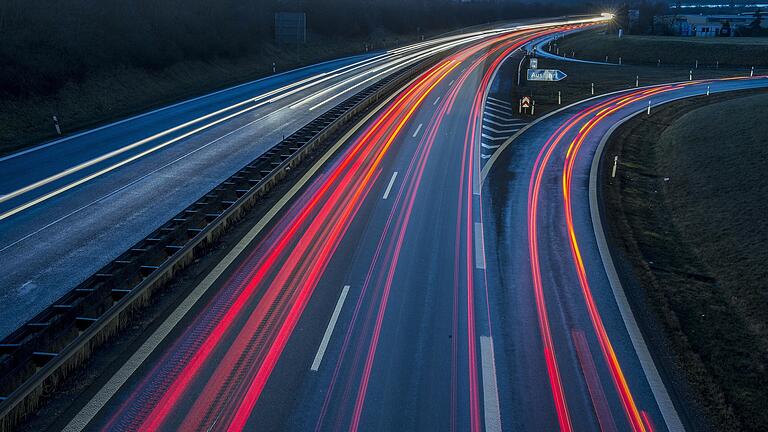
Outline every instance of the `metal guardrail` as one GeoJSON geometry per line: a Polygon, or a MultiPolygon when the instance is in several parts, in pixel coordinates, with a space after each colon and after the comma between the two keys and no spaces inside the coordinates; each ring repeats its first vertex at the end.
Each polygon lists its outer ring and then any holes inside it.
{"type": "Polygon", "coordinates": [[[0,342],[0,430],[9,430],[35,408],[44,394],[53,390],[68,372],[85,361],[95,347],[103,343],[125,325],[131,312],[148,304],[151,296],[178,272],[206,253],[209,246],[256,205],[262,197],[322,144],[340,134],[342,128],[361,116],[378,101],[394,91],[436,62],[437,56],[389,76],[359,92],[311,122],[253,161],[90,277],[0,342]]]}

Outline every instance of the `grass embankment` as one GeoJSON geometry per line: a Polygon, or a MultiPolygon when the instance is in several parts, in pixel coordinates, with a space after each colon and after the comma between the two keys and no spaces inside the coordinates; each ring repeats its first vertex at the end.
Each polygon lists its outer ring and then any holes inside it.
{"type": "MultiPolygon", "coordinates": [[[[594,83],[594,95],[641,86],[689,80],[692,71],[693,80],[748,76],[753,65],[755,74],[768,73],[768,38],[683,38],[640,36],[625,36],[621,39],[598,30],[574,34],[558,41],[561,53],[570,56],[573,50],[576,58],[595,61],[604,61],[606,54],[614,64],[622,55],[622,65],[598,65],[539,58],[539,68],[563,70],[568,76],[560,82],[526,82],[523,76],[522,85],[513,96],[513,101],[524,95],[531,95],[536,102],[536,112],[542,114],[565,105],[593,96],[592,87],[594,83]],[[656,64],[660,55],[662,62],[661,67],[656,64]],[[715,68],[715,58],[719,58],[720,64],[715,68]],[[699,68],[694,66],[698,58],[699,68]],[[560,92],[560,104],[558,104],[558,92],[560,92]]],[[[527,61],[521,69],[525,75],[527,61]]]]}
{"type": "MultiPolygon", "coordinates": [[[[663,345],[682,374],[695,401],[718,431],[768,431],[768,318],[768,231],[764,220],[768,210],[768,183],[764,163],[768,157],[768,91],[730,95],[700,97],[666,105],[650,116],[641,116],[620,127],[609,142],[605,155],[606,160],[619,156],[618,176],[612,183],[604,182],[602,189],[609,237],[625,277],[633,307],[643,313],[635,313],[648,331],[651,340],[663,345]]],[[[608,178],[611,164],[605,162],[601,176],[608,178]]]]}
{"type": "MultiPolygon", "coordinates": [[[[47,139],[56,138],[51,116],[57,114],[64,134],[70,133],[189,98],[272,74],[272,62],[276,63],[277,72],[363,52],[366,40],[326,39],[312,42],[298,50],[294,48],[268,47],[265,52],[236,59],[221,59],[210,61],[185,61],[159,70],[125,67],[100,72],[80,82],[73,82],[51,95],[20,98],[0,98],[0,155],[9,153],[47,139]]],[[[389,34],[375,39],[379,47],[392,47],[406,42],[407,38],[389,34]]]]}
{"type": "MultiPolygon", "coordinates": [[[[659,68],[654,66],[632,65],[597,65],[539,58],[539,68],[560,69],[569,75],[560,82],[526,82],[523,76],[523,86],[517,88],[513,100],[524,95],[531,95],[535,101],[537,115],[593,96],[592,91],[592,84],[594,84],[594,96],[614,91],[635,88],[636,82],[640,86],[685,81],[689,79],[690,68],[686,67],[672,66],[659,68]],[[558,92],[560,92],[561,104],[558,104],[558,92]]],[[[693,71],[693,79],[711,79],[750,75],[749,69],[724,67],[717,69],[699,69],[693,71]]],[[[521,72],[525,75],[525,63],[521,72]]]]}
{"type": "Polygon", "coordinates": [[[588,31],[566,37],[556,43],[561,54],[586,60],[604,61],[607,55],[610,62],[618,63],[618,58],[622,57],[622,63],[640,65],[650,65],[657,66],[660,60],[662,66],[675,65],[695,68],[697,59],[701,68],[714,68],[718,66],[723,67],[737,66],[744,67],[768,67],[768,38],[711,38],[689,37],[647,36],[626,35],[621,38],[614,34],[606,34],[602,31],[588,31]]]}

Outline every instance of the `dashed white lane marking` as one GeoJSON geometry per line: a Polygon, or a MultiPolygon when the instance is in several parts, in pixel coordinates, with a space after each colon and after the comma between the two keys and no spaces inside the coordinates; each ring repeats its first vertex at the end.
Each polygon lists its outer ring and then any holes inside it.
{"type": "Polygon", "coordinates": [[[448,87],[451,87],[455,81],[456,80],[451,80],[449,84],[448,83],[448,87]]]}
{"type": "Polygon", "coordinates": [[[278,201],[214,268],[150,336],[131,356],[126,362],[75,416],[64,428],[63,432],[79,432],[83,430],[114,395],[161,343],[231,264],[293,198],[304,186],[337,151],[345,143],[367,122],[393,99],[397,93],[393,93],[363,118],[336,142],[285,195],[281,197],[278,201]]]}
{"type": "Polygon", "coordinates": [[[413,134],[414,139],[418,134],[422,128],[423,124],[424,123],[420,123],[417,128],[413,134]]]}
{"type": "Polygon", "coordinates": [[[437,104],[440,100],[441,98],[439,95],[436,100],[433,102],[433,106],[437,104]]]}
{"type": "Polygon", "coordinates": [[[494,149],[500,147],[500,143],[499,145],[491,145],[484,143],[483,143],[480,145],[484,148],[489,149],[494,149]]]}
{"type": "Polygon", "coordinates": [[[398,173],[399,172],[395,171],[392,176],[387,187],[383,196],[384,201],[385,200],[387,199],[392,188],[398,173]]]}
{"type": "Polygon", "coordinates": [[[318,371],[319,367],[321,363],[334,329],[350,287],[349,285],[345,285],[337,302],[319,347],[317,353],[311,366],[311,371],[318,371]]]}
{"type": "Polygon", "coordinates": [[[501,424],[499,398],[496,377],[496,372],[492,338],[488,336],[480,336],[482,373],[483,383],[483,396],[485,427],[485,431],[490,432],[498,432],[502,431],[501,424]]]}
{"type": "Polygon", "coordinates": [[[485,269],[486,267],[484,249],[483,230],[481,222],[474,222],[475,246],[475,263],[477,268],[481,269],[485,269]]]}

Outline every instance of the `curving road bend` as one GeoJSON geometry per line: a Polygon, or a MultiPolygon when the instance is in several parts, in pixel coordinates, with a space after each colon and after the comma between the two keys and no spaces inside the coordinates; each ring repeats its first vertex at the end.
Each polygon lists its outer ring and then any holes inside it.
{"type": "Polygon", "coordinates": [[[683,424],[647,349],[614,271],[600,225],[594,192],[593,157],[614,127],[634,115],[643,115],[649,104],[654,106],[683,97],[768,86],[768,76],[678,83],[631,90],[578,103],[539,120],[516,139],[505,143],[482,169],[488,280],[492,320],[502,419],[506,428],[514,430],[630,430],[637,431],[684,430],[683,424]]]}
{"type": "Polygon", "coordinates": [[[331,61],[245,84],[171,106],[0,158],[0,299],[6,311],[0,320],[0,337],[7,334],[232,174],[292,133],[354,93],[393,73],[436,53],[448,53],[462,46],[529,27],[542,27],[548,24],[529,24],[443,37],[393,50],[331,61]]]}
{"type": "MultiPolygon", "coordinates": [[[[530,40],[560,30],[547,28],[496,35],[476,42],[447,57],[411,83],[375,115],[317,174],[212,285],[213,295],[189,314],[133,371],[127,364],[115,376],[123,376],[112,392],[99,392],[69,424],[66,430],[313,430],[500,430],[516,421],[500,403],[508,401],[497,384],[497,376],[510,374],[494,360],[494,315],[487,296],[493,286],[486,283],[480,183],[483,112],[491,81],[503,60],[530,40]]],[[[528,416],[547,418],[551,413],[544,410],[528,416]]]]}

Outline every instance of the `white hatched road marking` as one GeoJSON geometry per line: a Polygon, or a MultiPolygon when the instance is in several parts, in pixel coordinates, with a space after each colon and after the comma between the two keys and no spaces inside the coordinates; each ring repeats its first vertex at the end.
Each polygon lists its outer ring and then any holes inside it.
{"type": "Polygon", "coordinates": [[[501,103],[490,101],[492,100],[487,100],[486,102],[487,106],[492,106],[500,109],[507,110],[507,111],[511,109],[511,107],[507,105],[499,104],[501,103]]]}
{"type": "MultiPolygon", "coordinates": [[[[519,130],[519,128],[515,128],[503,130],[498,130],[486,125],[483,125],[483,129],[499,134],[510,134],[519,130]]],[[[523,124],[515,124],[515,126],[523,126],[523,124]]]]}
{"type": "Polygon", "coordinates": [[[486,110],[490,110],[503,114],[508,115],[510,114],[510,110],[508,110],[497,108],[491,105],[486,105],[486,110]]]}
{"type": "Polygon", "coordinates": [[[484,143],[483,143],[480,145],[484,148],[489,149],[495,149],[499,147],[500,147],[500,143],[499,145],[491,145],[484,143]]]}
{"type": "Polygon", "coordinates": [[[487,122],[497,126],[503,127],[507,127],[518,124],[515,120],[516,119],[512,119],[507,123],[502,123],[498,122],[486,117],[485,119],[484,117],[484,122],[487,122]]]}
{"type": "Polygon", "coordinates": [[[483,138],[496,141],[500,140],[504,140],[508,138],[504,136],[498,137],[494,137],[483,133],[482,135],[482,139],[483,138]]]}
{"type": "Polygon", "coordinates": [[[507,101],[506,101],[496,98],[488,96],[490,97],[486,98],[490,101],[492,101],[501,104],[506,105],[511,107],[511,103],[507,101]]]}
{"type": "Polygon", "coordinates": [[[512,122],[514,119],[511,117],[507,117],[499,115],[489,111],[487,111],[486,110],[485,115],[493,117],[497,119],[504,120],[508,122],[512,122]]]}

